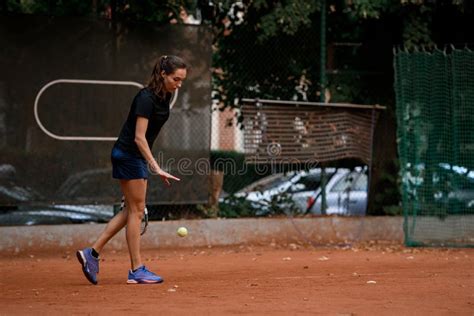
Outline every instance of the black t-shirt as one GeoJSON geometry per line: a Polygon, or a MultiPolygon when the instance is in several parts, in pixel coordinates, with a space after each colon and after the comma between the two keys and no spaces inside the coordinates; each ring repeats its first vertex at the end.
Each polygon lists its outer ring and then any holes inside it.
{"type": "Polygon", "coordinates": [[[135,142],[135,134],[137,117],[140,116],[148,119],[148,126],[146,132],[146,139],[151,150],[153,145],[153,144],[159,133],[169,116],[169,106],[171,97],[171,93],[167,93],[165,99],[161,99],[149,88],[144,88],[136,95],[132,103],[127,119],[122,128],[116,144],[122,150],[143,158],[135,142]]]}

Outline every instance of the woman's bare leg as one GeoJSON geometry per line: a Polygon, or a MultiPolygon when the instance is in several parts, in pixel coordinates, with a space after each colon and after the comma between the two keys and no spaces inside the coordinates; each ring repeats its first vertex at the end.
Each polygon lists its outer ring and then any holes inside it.
{"type": "Polygon", "coordinates": [[[135,179],[131,180],[120,180],[123,194],[124,193],[128,211],[126,232],[126,236],[131,262],[131,266],[132,270],[136,269],[142,265],[142,262],[140,252],[140,226],[144,213],[147,183],[147,179],[135,179]]]}
{"type": "Polygon", "coordinates": [[[97,240],[92,246],[94,250],[100,253],[107,242],[114,236],[127,224],[127,219],[128,215],[127,204],[125,207],[111,219],[97,240]]]}

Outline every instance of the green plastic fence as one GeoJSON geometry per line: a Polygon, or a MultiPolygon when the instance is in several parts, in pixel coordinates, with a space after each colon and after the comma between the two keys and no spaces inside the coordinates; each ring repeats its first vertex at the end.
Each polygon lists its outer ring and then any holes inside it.
{"type": "Polygon", "coordinates": [[[467,49],[436,50],[428,52],[424,51],[408,51],[396,50],[394,58],[398,146],[400,158],[402,195],[402,202],[405,218],[404,225],[406,246],[451,246],[474,247],[474,52],[467,49]]]}

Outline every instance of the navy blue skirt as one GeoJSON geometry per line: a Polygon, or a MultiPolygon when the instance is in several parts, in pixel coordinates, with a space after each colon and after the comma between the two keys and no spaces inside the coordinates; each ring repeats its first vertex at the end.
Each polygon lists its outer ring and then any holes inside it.
{"type": "Polygon", "coordinates": [[[146,160],[140,157],[136,157],[136,156],[121,149],[116,146],[112,148],[111,158],[113,169],[113,178],[118,179],[148,179],[149,172],[148,171],[148,166],[146,160]]]}

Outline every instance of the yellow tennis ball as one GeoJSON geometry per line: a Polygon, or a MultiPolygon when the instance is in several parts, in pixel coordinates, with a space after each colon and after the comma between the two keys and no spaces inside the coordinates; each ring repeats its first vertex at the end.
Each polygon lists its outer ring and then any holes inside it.
{"type": "Polygon", "coordinates": [[[177,230],[177,235],[181,237],[185,237],[188,233],[188,231],[186,227],[179,227],[177,230]]]}

